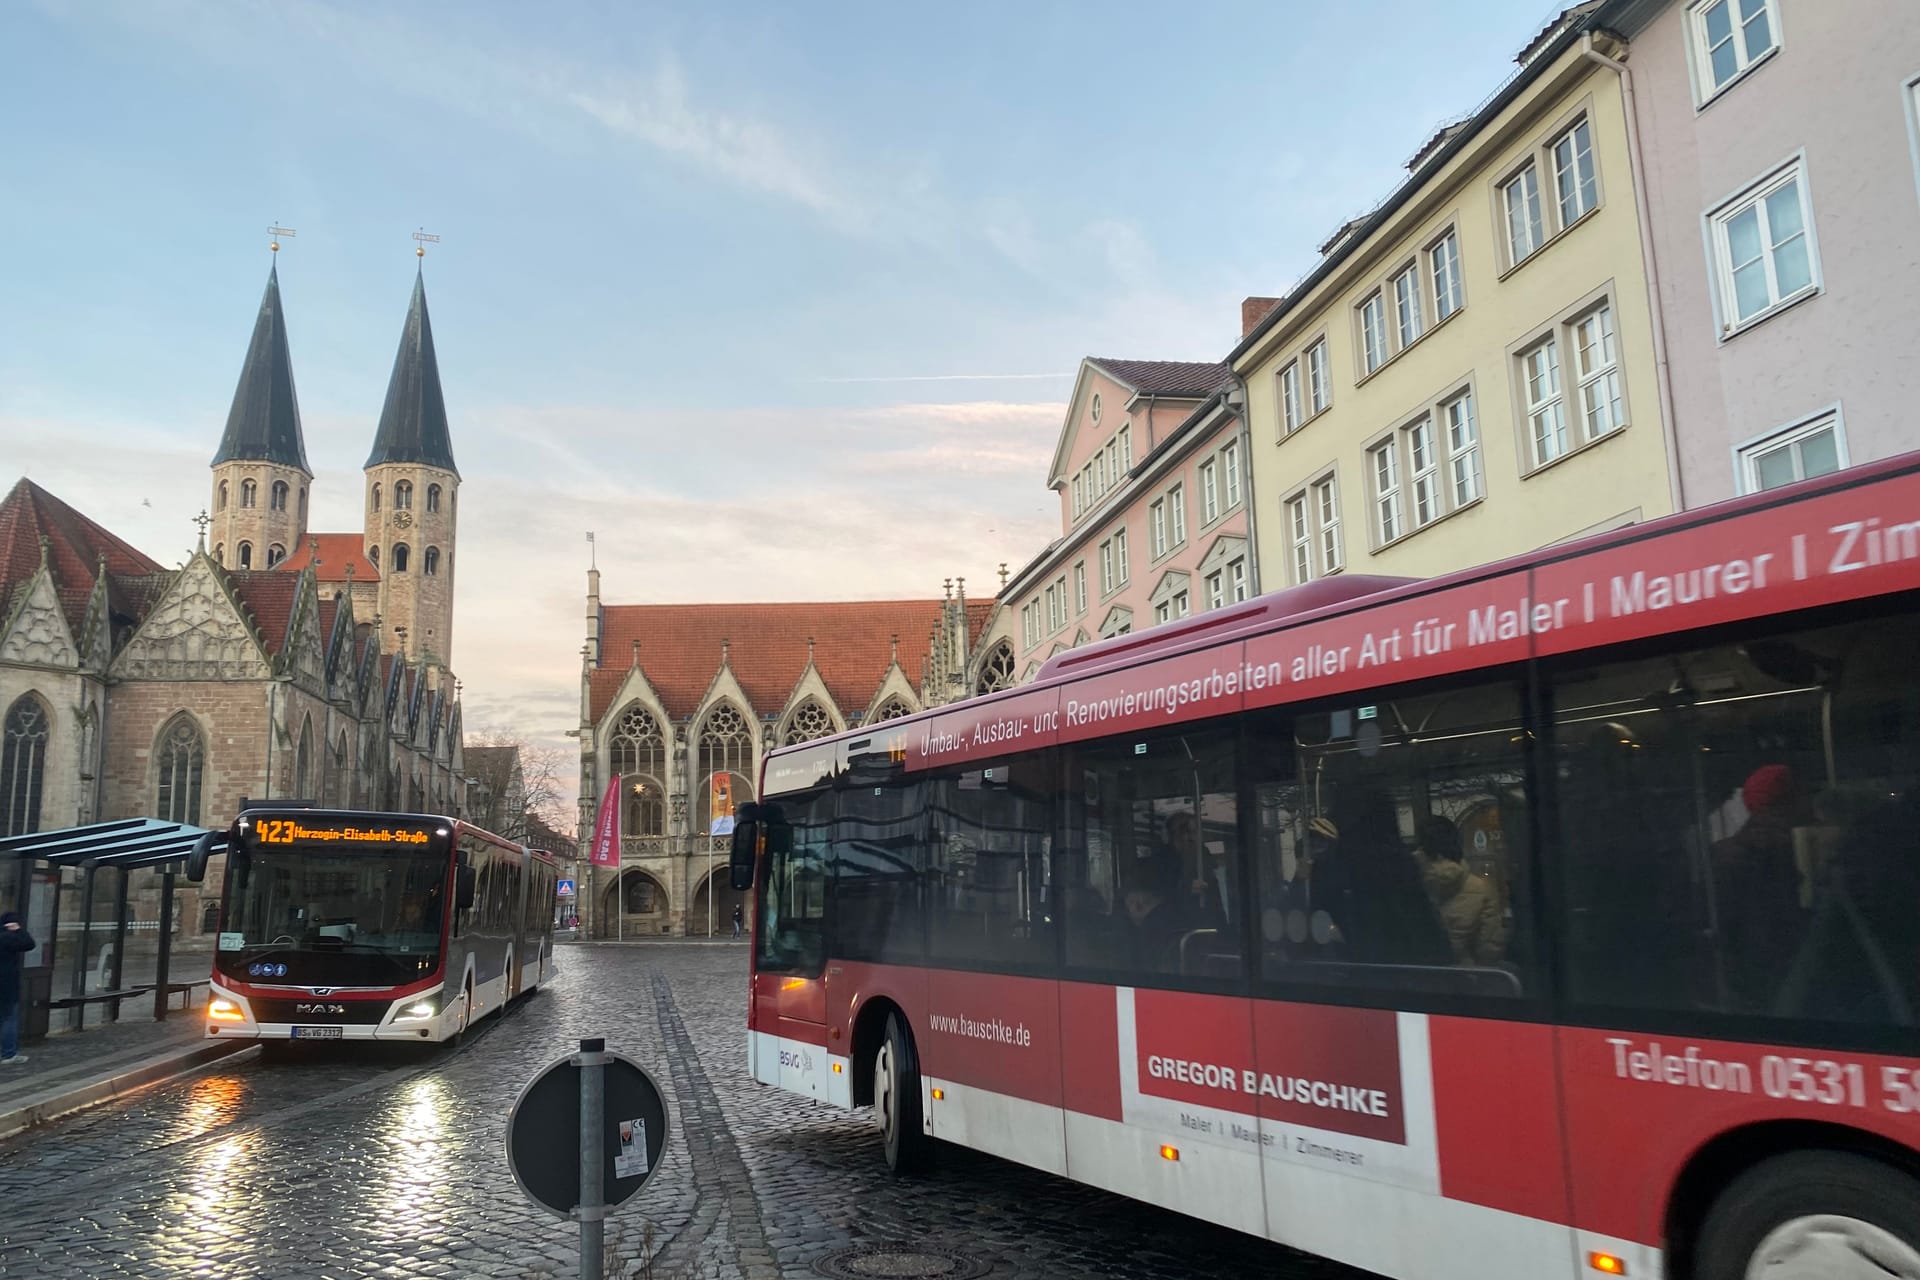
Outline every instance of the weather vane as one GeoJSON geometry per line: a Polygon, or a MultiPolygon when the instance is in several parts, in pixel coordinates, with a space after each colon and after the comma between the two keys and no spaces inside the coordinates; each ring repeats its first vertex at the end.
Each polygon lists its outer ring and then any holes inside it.
{"type": "Polygon", "coordinates": [[[427,233],[422,228],[415,231],[411,237],[416,243],[416,256],[420,258],[424,257],[426,250],[425,246],[430,243],[437,244],[442,239],[439,235],[427,233]]]}
{"type": "Polygon", "coordinates": [[[269,234],[275,238],[270,242],[270,250],[277,254],[281,247],[279,242],[280,238],[294,238],[297,234],[295,229],[274,225],[269,227],[269,234]]]}

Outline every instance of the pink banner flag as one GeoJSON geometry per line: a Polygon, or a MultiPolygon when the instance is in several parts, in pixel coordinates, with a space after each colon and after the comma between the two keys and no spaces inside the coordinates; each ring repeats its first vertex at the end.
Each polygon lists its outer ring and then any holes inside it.
{"type": "Polygon", "coordinates": [[[590,860],[593,866],[619,867],[621,863],[620,830],[620,799],[621,775],[615,774],[611,779],[600,806],[593,837],[590,860]]]}

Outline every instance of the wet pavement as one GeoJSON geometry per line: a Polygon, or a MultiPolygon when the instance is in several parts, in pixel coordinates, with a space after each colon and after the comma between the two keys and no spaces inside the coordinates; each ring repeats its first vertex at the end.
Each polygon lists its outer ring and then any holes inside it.
{"type": "Polygon", "coordinates": [[[577,1228],[529,1205],[505,1169],[504,1118],[522,1085],[582,1036],[598,1035],[648,1069],[669,1097],[674,1133],[660,1172],[608,1225],[621,1276],[799,1279],[827,1255],[850,1246],[909,1246],[971,1254],[992,1278],[1273,1276],[1284,1280],[1364,1280],[1364,1274],[1295,1255],[1246,1237],[965,1151],[945,1150],[930,1176],[902,1182],[885,1173],[868,1113],[842,1113],[755,1085],[745,1078],[745,949],[736,945],[655,944],[561,949],[561,979],[455,1049],[324,1047],[328,1051],[277,1062],[249,1053],[0,1143],[0,1276],[64,1277],[569,1277],[575,1274],[577,1228]]]}

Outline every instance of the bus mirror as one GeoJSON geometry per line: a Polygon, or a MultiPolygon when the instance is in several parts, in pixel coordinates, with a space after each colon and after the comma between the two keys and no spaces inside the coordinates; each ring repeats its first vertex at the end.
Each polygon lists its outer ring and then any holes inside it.
{"type": "Polygon", "coordinates": [[[732,836],[729,864],[731,887],[738,892],[751,889],[753,884],[757,839],[761,824],[755,819],[736,823],[732,836]]]}
{"type": "Polygon", "coordinates": [[[201,835],[187,855],[185,862],[185,877],[189,882],[197,884],[204,880],[209,863],[214,836],[211,831],[201,835]]]}
{"type": "Polygon", "coordinates": [[[455,905],[457,910],[469,910],[474,906],[476,895],[476,871],[470,866],[460,866],[456,868],[455,905]]]}

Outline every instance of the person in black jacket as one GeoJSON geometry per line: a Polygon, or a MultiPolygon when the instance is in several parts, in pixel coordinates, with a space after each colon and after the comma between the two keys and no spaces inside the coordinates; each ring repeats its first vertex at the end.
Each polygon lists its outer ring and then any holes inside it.
{"type": "Polygon", "coordinates": [[[21,983],[21,958],[36,945],[15,912],[0,913],[0,1063],[24,1063],[27,1057],[18,1053],[21,983]]]}

